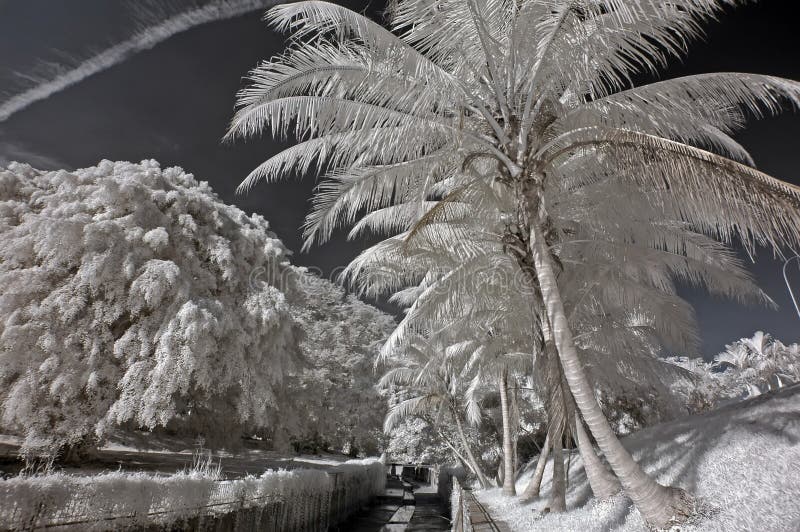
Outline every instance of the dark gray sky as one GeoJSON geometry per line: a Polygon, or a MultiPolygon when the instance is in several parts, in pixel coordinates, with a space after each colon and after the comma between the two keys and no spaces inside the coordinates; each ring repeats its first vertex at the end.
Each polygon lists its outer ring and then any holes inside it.
{"type": "MultiPolygon", "coordinates": [[[[247,196],[235,196],[234,188],[249,171],[281,147],[268,138],[231,145],[220,144],[244,75],[260,61],[280,52],[284,45],[283,36],[271,32],[255,13],[198,26],[167,39],[148,50],[125,54],[124,60],[19,111],[0,123],[0,162],[19,159],[39,167],[87,167],[103,159],[136,161],[154,157],[164,166],[179,165],[210,183],[224,201],[264,215],[289,249],[300,250],[300,228],[314,183],[312,179],[259,186],[247,196]]],[[[127,2],[120,0],[73,0],[64,3],[47,0],[0,0],[0,102],[35,84],[26,78],[51,78],[56,71],[129,38],[137,28],[164,20],[203,1],[127,2]],[[141,6],[165,5],[151,21],[141,6]]],[[[675,63],[663,77],[711,71],[759,72],[800,80],[799,41],[794,23],[800,14],[800,3],[793,0],[767,0],[731,11],[709,27],[707,41],[695,43],[685,61],[675,63]]],[[[688,291],[687,296],[695,304],[704,341],[702,351],[706,356],[716,354],[724,344],[762,328],[787,342],[800,340],[800,321],[792,308],[781,275],[781,264],[764,251],[752,268],[761,285],[782,306],[779,311],[747,307],[688,291]]],[[[782,179],[800,184],[799,117],[788,113],[781,117],[752,123],[739,139],[752,153],[760,169],[782,179]]],[[[296,263],[320,268],[326,274],[347,263],[365,244],[339,239],[294,258],[296,263]]],[[[363,11],[368,2],[352,0],[347,5],[363,11]]],[[[368,13],[376,17],[383,4],[376,1],[368,13]]],[[[793,269],[793,278],[800,291],[800,269],[793,269]]]]}

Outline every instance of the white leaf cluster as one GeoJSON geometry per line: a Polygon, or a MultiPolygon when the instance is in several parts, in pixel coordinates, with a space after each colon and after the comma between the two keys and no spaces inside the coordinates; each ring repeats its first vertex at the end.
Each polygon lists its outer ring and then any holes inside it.
{"type": "Polygon", "coordinates": [[[699,359],[683,357],[672,357],[667,361],[689,371],[693,378],[675,383],[674,390],[686,404],[690,412],[707,410],[722,402],[751,398],[767,392],[773,392],[800,382],[800,344],[786,344],[761,331],[756,331],[752,337],[741,339],[730,344],[710,362],[699,359]]]}
{"type": "Polygon", "coordinates": [[[286,296],[294,280],[285,249],[263,218],[221,203],[208,185],[177,167],[162,169],[155,160],[138,163],[103,161],[93,168],[44,172],[16,162],[0,173],[0,426],[25,436],[24,449],[60,449],[93,438],[102,439],[111,425],[126,423],[150,429],[212,410],[223,419],[252,427],[266,427],[275,420],[276,396],[287,372],[296,366],[298,335],[286,296]],[[269,271],[268,282],[252,273],[269,271]]]}

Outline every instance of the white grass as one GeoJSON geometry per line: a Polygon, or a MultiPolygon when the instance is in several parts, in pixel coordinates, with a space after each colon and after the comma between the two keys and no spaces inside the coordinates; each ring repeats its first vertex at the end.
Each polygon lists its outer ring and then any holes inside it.
{"type": "Polygon", "coordinates": [[[271,502],[285,501],[290,509],[282,514],[283,524],[290,530],[303,523],[326,522],[331,516],[331,499],[335,490],[341,492],[336,498],[340,506],[337,510],[351,511],[360,507],[373,497],[383,492],[385,487],[385,466],[376,460],[353,460],[325,470],[304,469],[268,471],[258,477],[250,477],[229,481],[217,481],[214,476],[195,471],[166,476],[118,472],[87,476],[68,475],[61,473],[28,477],[17,477],[0,482],[0,530],[50,526],[79,521],[81,529],[87,530],[115,528],[167,525],[195,516],[226,513],[243,508],[261,506],[271,502]]]}
{"type": "MultiPolygon", "coordinates": [[[[705,507],[705,516],[681,528],[681,532],[708,531],[742,531],[777,532],[800,531],[800,385],[706,413],[655,426],[626,437],[623,442],[645,469],[663,484],[677,485],[698,496],[705,507]]],[[[593,499],[579,458],[576,452],[572,458],[566,513],[540,515],[549,495],[549,480],[543,484],[542,498],[524,506],[517,499],[503,497],[498,488],[477,492],[478,497],[495,517],[506,521],[514,531],[640,531],[647,530],[641,517],[626,497],[620,496],[608,501],[598,502],[593,499]]],[[[531,474],[528,470],[517,484],[518,491],[523,490],[531,474]]],[[[547,465],[545,480],[550,478],[551,463],[547,465]]]]}

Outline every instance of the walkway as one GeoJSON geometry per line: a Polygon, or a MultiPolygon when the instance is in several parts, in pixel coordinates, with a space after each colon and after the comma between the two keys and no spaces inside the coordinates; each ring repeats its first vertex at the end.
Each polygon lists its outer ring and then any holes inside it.
{"type": "Polygon", "coordinates": [[[377,499],[377,503],[367,510],[332,529],[343,532],[440,532],[450,530],[450,522],[445,513],[446,509],[433,486],[400,479],[390,476],[387,480],[387,489],[385,494],[377,499]]]}
{"type": "Polygon", "coordinates": [[[445,504],[450,503],[441,501],[435,487],[429,485],[427,486],[421,486],[414,490],[415,508],[413,516],[405,530],[409,532],[420,532],[450,530],[450,522],[446,514],[445,504]]]}
{"type": "Polygon", "coordinates": [[[511,532],[510,528],[505,522],[497,520],[492,516],[482,503],[480,503],[474,495],[471,490],[464,490],[464,498],[465,496],[470,519],[471,529],[475,532],[511,532]]]}

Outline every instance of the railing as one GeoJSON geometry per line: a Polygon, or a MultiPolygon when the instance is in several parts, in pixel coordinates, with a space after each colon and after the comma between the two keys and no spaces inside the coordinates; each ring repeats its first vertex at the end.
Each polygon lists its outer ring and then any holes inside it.
{"type": "Polygon", "coordinates": [[[173,528],[177,525],[196,530],[210,529],[284,531],[308,531],[325,530],[346,518],[385,490],[385,468],[380,462],[361,462],[340,465],[327,472],[319,470],[270,471],[261,476],[229,481],[217,481],[204,477],[180,474],[169,477],[157,477],[141,474],[112,473],[87,477],[73,477],[61,474],[0,481],[0,530],[52,530],[56,529],[105,530],[112,528],[129,528],[148,529],[173,528]]]}
{"type": "Polygon", "coordinates": [[[472,530],[467,501],[464,499],[465,491],[456,477],[452,477],[452,488],[450,496],[451,508],[451,514],[452,532],[471,532],[472,530]]]}
{"type": "Polygon", "coordinates": [[[451,495],[451,512],[452,532],[509,532],[509,527],[505,523],[496,521],[482,504],[478,500],[470,489],[463,488],[457,478],[453,477],[453,487],[451,495]]]}

